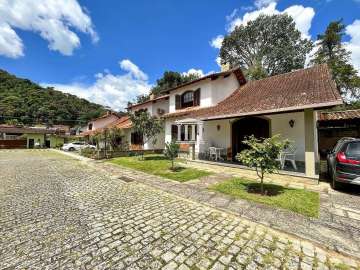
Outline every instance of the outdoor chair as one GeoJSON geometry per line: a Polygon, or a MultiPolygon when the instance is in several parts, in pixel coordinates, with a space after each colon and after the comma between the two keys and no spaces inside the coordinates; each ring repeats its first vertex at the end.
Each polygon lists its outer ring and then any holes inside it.
{"type": "Polygon", "coordinates": [[[286,161],[289,161],[292,165],[292,166],[296,172],[297,169],[296,160],[295,161],[296,155],[296,148],[293,144],[289,144],[280,154],[279,161],[280,161],[281,169],[284,169],[286,161]]]}
{"type": "Polygon", "coordinates": [[[208,149],[209,155],[209,159],[212,160],[217,160],[217,152],[215,147],[209,147],[208,149]]]}

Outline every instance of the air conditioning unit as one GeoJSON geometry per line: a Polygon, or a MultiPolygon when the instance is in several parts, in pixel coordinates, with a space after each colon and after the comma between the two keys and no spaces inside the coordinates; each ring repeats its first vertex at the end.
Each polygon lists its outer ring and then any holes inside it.
{"type": "Polygon", "coordinates": [[[165,110],[160,108],[158,108],[157,111],[158,115],[162,115],[165,114],[165,110]]]}

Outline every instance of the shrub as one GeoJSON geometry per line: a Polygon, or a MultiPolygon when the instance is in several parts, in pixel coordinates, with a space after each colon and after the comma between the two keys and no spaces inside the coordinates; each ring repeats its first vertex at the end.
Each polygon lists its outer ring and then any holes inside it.
{"type": "Polygon", "coordinates": [[[165,146],[164,154],[167,159],[171,160],[171,170],[174,170],[174,161],[177,156],[178,156],[180,145],[176,143],[173,141],[169,143],[164,144],[166,145],[165,146]]]}
{"type": "Polygon", "coordinates": [[[279,167],[279,163],[278,158],[282,149],[283,149],[287,146],[289,142],[287,141],[280,140],[280,136],[276,135],[270,138],[262,139],[257,139],[252,135],[242,142],[249,148],[244,150],[237,154],[236,158],[248,167],[255,168],[257,174],[260,179],[261,185],[260,183],[261,194],[264,195],[264,188],[263,181],[265,173],[272,173],[276,171],[279,167]]]}

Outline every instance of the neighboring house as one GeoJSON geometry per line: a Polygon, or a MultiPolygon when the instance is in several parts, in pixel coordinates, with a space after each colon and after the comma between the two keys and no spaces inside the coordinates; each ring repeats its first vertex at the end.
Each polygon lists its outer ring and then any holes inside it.
{"type": "Polygon", "coordinates": [[[102,132],[102,131],[110,126],[120,119],[121,117],[120,115],[114,112],[110,111],[108,111],[103,115],[88,122],[87,127],[86,125],[86,129],[84,132],[84,127],[77,131],[77,135],[81,137],[84,137],[89,139],[89,137],[96,134],[97,133],[102,132]]]}
{"type": "Polygon", "coordinates": [[[246,136],[269,137],[279,133],[284,139],[289,139],[295,145],[295,158],[298,164],[303,164],[303,170],[308,177],[315,177],[315,163],[319,160],[318,151],[316,121],[316,110],[332,107],[343,103],[341,97],[326,65],[319,65],[313,67],[267,78],[260,80],[246,82],[241,69],[237,68],[208,75],[180,86],[164,91],[169,99],[169,112],[164,115],[165,121],[165,143],[174,140],[192,149],[194,159],[204,157],[211,145],[223,149],[223,154],[230,160],[234,161],[237,153],[244,149],[242,142],[246,136]]]}
{"type": "Polygon", "coordinates": [[[79,135],[83,136],[87,136],[92,134],[98,130],[100,130],[112,124],[121,118],[118,114],[114,112],[108,111],[108,112],[100,117],[97,118],[92,120],[88,123],[86,131],[83,132],[79,135]]]}
{"type": "Polygon", "coordinates": [[[360,137],[360,109],[355,110],[335,111],[323,112],[319,112],[318,115],[319,144],[319,150],[322,158],[325,159],[328,151],[332,150],[335,145],[340,138],[345,137],[360,137]]]}
{"type": "MultiPolygon", "coordinates": [[[[150,99],[144,102],[128,106],[128,111],[133,112],[143,110],[148,112],[150,116],[162,117],[169,112],[169,95],[164,95],[157,97],[150,95],[150,99]]],[[[126,123],[127,129],[127,137],[130,144],[130,149],[137,149],[141,148],[143,143],[143,139],[142,135],[135,132],[131,129],[131,122],[128,118],[129,123],[126,123]]],[[[146,142],[144,146],[144,150],[159,149],[164,149],[165,145],[165,132],[160,133],[154,146],[151,142],[146,142]]],[[[125,124],[119,125],[121,126],[125,124]]]]}
{"type": "Polygon", "coordinates": [[[0,125],[0,148],[30,148],[40,147],[53,148],[58,147],[64,144],[65,138],[61,131],[53,128],[48,128],[24,127],[4,125],[0,125]]]}

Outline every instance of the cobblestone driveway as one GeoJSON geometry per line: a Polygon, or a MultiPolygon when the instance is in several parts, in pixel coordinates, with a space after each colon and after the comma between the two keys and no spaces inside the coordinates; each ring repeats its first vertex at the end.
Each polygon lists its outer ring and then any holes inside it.
{"type": "Polygon", "coordinates": [[[139,183],[122,181],[85,165],[79,161],[48,151],[0,151],[0,269],[244,269],[351,269],[359,269],[356,262],[334,253],[329,253],[311,244],[248,222],[236,217],[146,186],[139,183]]]}

